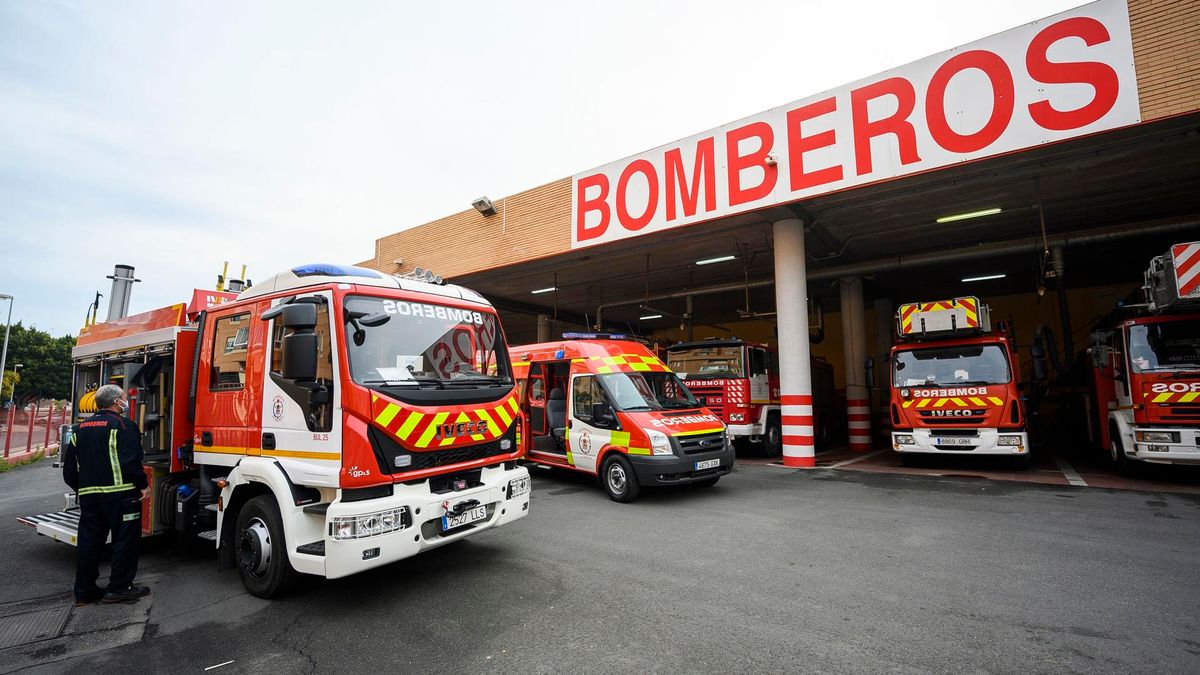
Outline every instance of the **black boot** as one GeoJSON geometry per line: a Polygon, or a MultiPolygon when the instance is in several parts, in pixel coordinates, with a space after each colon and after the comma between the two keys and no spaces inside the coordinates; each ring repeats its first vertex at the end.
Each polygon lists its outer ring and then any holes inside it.
{"type": "Polygon", "coordinates": [[[107,591],[102,598],[102,603],[113,603],[134,601],[150,593],[150,589],[145,586],[132,585],[127,588],[119,591],[107,591]]]}

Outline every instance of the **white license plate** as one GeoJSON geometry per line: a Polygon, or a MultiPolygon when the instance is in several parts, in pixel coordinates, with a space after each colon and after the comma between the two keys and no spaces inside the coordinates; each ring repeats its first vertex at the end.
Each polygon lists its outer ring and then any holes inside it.
{"type": "Polygon", "coordinates": [[[720,466],[720,460],[719,458],[713,459],[695,462],[695,470],[698,471],[706,469],[715,468],[720,466]]]}
{"type": "Polygon", "coordinates": [[[938,445],[969,446],[977,444],[977,438],[968,437],[939,437],[934,439],[934,443],[938,445]]]}
{"type": "Polygon", "coordinates": [[[442,530],[446,531],[486,519],[487,515],[486,506],[479,506],[457,515],[446,515],[442,517],[442,530]]]}

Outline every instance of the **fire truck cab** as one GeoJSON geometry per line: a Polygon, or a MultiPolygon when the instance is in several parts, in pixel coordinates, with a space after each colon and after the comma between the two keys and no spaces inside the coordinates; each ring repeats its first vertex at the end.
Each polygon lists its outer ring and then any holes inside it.
{"type": "Polygon", "coordinates": [[[528,461],[541,465],[570,469],[596,475],[612,500],[629,503],[638,497],[641,487],[692,484],[708,488],[733,469],[734,453],[721,420],[702,405],[675,374],[645,346],[622,335],[566,333],[560,341],[512,347],[521,406],[530,424],[525,438],[528,461]]]}
{"type": "Polygon", "coordinates": [[[1030,453],[1024,406],[1019,395],[1017,375],[1020,371],[1015,348],[1004,329],[992,331],[989,308],[970,295],[949,300],[903,304],[897,314],[897,329],[900,342],[891,349],[890,359],[892,375],[890,410],[893,424],[892,445],[906,463],[913,454],[1003,455],[1013,457],[1018,467],[1028,468],[1030,453]]]}
{"type": "MultiPolygon", "coordinates": [[[[86,415],[78,400],[101,383],[119,382],[130,392],[130,417],[140,424],[150,493],[143,507],[142,534],[154,535],[173,530],[195,535],[215,545],[223,568],[237,567],[249,592],[267,598],[285,592],[300,572],[334,579],[380,566],[524,517],[529,507],[529,475],[518,461],[519,407],[498,314],[484,298],[466,288],[389,275],[357,267],[318,264],[294,267],[217,304],[178,305],[91,326],[73,351],[77,421],[86,415]]],[[[74,544],[79,514],[68,497],[67,511],[20,519],[39,533],[74,544]]]]}
{"type": "Polygon", "coordinates": [[[1173,245],[1167,253],[1154,259],[1144,276],[1145,303],[1134,307],[1112,327],[1094,332],[1091,337],[1092,384],[1096,405],[1092,432],[1122,473],[1132,473],[1140,462],[1163,464],[1200,464],[1200,311],[1200,242],[1173,245]]]}
{"type": "MultiPolygon", "coordinates": [[[[782,435],[778,354],[773,347],[732,338],[677,343],[668,347],[668,363],[700,401],[727,424],[728,434],[735,443],[761,442],[766,456],[778,456],[782,448],[782,435]]],[[[834,381],[832,365],[823,360],[813,357],[811,364],[815,436],[819,446],[829,441],[834,400],[834,381]]]]}

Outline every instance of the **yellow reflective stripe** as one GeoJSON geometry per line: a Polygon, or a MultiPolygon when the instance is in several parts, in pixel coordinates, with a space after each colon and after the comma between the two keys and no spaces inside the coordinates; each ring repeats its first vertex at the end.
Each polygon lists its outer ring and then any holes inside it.
{"type": "Polygon", "coordinates": [[[706,429],[675,432],[671,434],[671,435],[676,437],[698,435],[702,434],[717,433],[724,431],[724,428],[708,428],[706,429]]]}
{"type": "Polygon", "coordinates": [[[628,448],[628,454],[633,455],[651,455],[652,453],[651,449],[647,448],[632,448],[628,448]]]}
{"type": "Polygon", "coordinates": [[[608,374],[614,372],[613,368],[609,366],[599,366],[596,370],[597,373],[602,374],[608,374]]]}
{"type": "Polygon", "coordinates": [[[512,417],[503,406],[502,406],[495,409],[495,411],[502,421],[505,428],[507,428],[511,423],[513,419],[512,417]]]}
{"type": "Polygon", "coordinates": [[[396,416],[400,410],[400,406],[393,404],[388,404],[378,416],[375,421],[382,426],[387,426],[396,416]]]}
{"type": "Polygon", "coordinates": [[[566,458],[568,463],[570,466],[574,466],[573,455],[572,453],[569,449],[566,454],[566,458]]]}
{"type": "Polygon", "coordinates": [[[988,396],[988,400],[996,406],[1003,406],[1004,402],[1002,399],[995,397],[988,396]]]}
{"type": "Polygon", "coordinates": [[[508,405],[514,415],[518,414],[520,407],[519,403],[516,397],[514,396],[509,400],[508,405]]]}
{"type": "Polygon", "coordinates": [[[408,438],[425,414],[418,412],[410,412],[404,423],[396,432],[396,436],[403,440],[408,440],[408,438]]]}
{"type": "Polygon", "coordinates": [[[1200,397],[1200,392],[1193,392],[1182,395],[1178,402],[1189,403],[1194,400],[1198,397],[1200,397]]]}
{"type": "MultiPolygon", "coordinates": [[[[447,446],[455,442],[455,436],[449,436],[441,440],[439,446],[447,446]]],[[[455,424],[471,421],[465,413],[460,412],[458,417],[455,420],[455,424]]],[[[477,438],[474,440],[481,440],[477,438]]]]}
{"type": "Polygon", "coordinates": [[[422,448],[427,447],[435,434],[438,426],[442,424],[448,416],[448,413],[437,413],[431,423],[427,427],[416,442],[415,445],[422,448]]]}
{"type": "Polygon", "coordinates": [[[924,408],[934,399],[922,399],[918,402],[917,407],[920,408],[924,408]]]}
{"type": "Polygon", "coordinates": [[[986,403],[978,397],[970,397],[969,399],[974,405],[981,406],[986,406],[986,403]]]}
{"type": "Polygon", "coordinates": [[[906,409],[910,407],[913,403],[913,401],[909,400],[907,400],[902,403],[902,407],[906,409]]]}
{"type": "Polygon", "coordinates": [[[630,441],[630,433],[622,431],[612,431],[610,437],[610,443],[617,446],[627,447],[630,441]]]}
{"type": "Polygon", "coordinates": [[[78,495],[83,495],[107,493],[111,493],[134,489],[133,484],[118,484],[120,485],[100,486],[93,486],[78,489],[78,495]]]}
{"type": "Polygon", "coordinates": [[[117,443],[118,430],[113,428],[110,432],[109,443],[109,452],[113,478],[113,485],[125,485],[121,471],[117,443]]]}
{"type": "Polygon", "coordinates": [[[1154,398],[1151,402],[1158,403],[1168,401],[1172,395],[1169,393],[1161,393],[1154,398]]]}
{"type": "Polygon", "coordinates": [[[140,519],[140,515],[141,515],[140,511],[132,513],[124,514],[122,518],[123,522],[127,522],[140,519]]]}
{"type": "Polygon", "coordinates": [[[634,363],[629,365],[632,370],[641,372],[646,371],[650,371],[651,367],[644,363],[634,363]]]}
{"type": "Polygon", "coordinates": [[[264,450],[261,454],[265,456],[323,460],[336,461],[340,461],[341,457],[340,453],[334,452],[300,451],[298,450],[264,450]]]}
{"type": "Polygon", "coordinates": [[[960,398],[952,398],[950,399],[957,407],[966,407],[967,404],[960,398]]]}
{"type": "Polygon", "coordinates": [[[947,398],[938,398],[934,404],[934,408],[939,408],[945,405],[948,400],[947,398]]]}
{"type": "Polygon", "coordinates": [[[481,419],[487,423],[489,429],[498,434],[502,431],[497,426],[491,416],[483,409],[478,409],[473,412],[481,419]]]}

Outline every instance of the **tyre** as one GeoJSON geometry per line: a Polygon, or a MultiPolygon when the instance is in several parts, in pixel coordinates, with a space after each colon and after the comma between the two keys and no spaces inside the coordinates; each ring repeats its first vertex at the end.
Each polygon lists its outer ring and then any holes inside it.
{"type": "Polygon", "coordinates": [[[1116,469],[1122,476],[1131,478],[1139,476],[1139,462],[1130,459],[1125,455],[1119,429],[1116,424],[1110,424],[1109,434],[1110,442],[1110,457],[1116,469]]]}
{"type": "Polygon", "coordinates": [[[768,418],[762,441],[763,451],[765,456],[771,458],[780,456],[782,449],[782,430],[779,416],[772,414],[768,418]]]}
{"type": "Polygon", "coordinates": [[[719,476],[714,478],[706,479],[692,484],[700,488],[710,488],[716,485],[720,478],[719,476]]]}
{"type": "Polygon", "coordinates": [[[264,495],[251,498],[238,513],[234,536],[235,558],[241,578],[247,590],[253,595],[263,598],[273,598],[284,594],[295,584],[299,575],[290,564],[281,517],[277,506],[271,496],[264,495]]]}
{"type": "Polygon", "coordinates": [[[622,503],[628,503],[634,501],[640,493],[640,485],[629,461],[619,453],[610,453],[603,463],[600,475],[601,482],[610,499],[622,503]]]}

